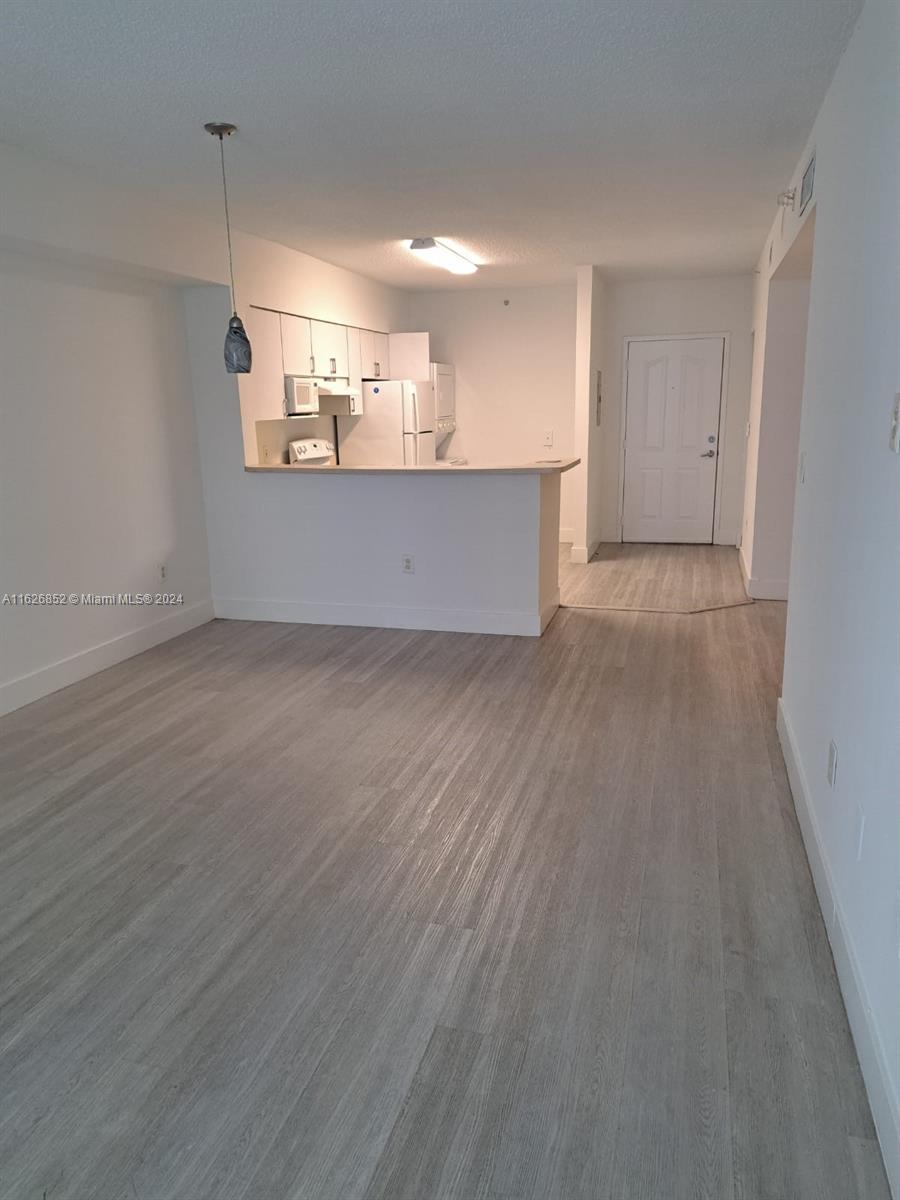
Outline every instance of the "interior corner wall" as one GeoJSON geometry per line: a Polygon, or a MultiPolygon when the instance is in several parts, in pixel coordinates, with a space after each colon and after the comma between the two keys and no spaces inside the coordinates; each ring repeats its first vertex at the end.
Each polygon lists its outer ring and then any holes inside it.
{"type": "Polygon", "coordinates": [[[748,411],[743,506],[739,553],[742,572],[746,583],[750,578],[752,567],[752,550],[755,533],[755,514],[762,400],[770,268],[768,262],[768,244],[761,255],[754,275],[752,309],[751,373],[748,411]]]}
{"type": "Polygon", "coordinates": [[[25,255],[0,253],[0,359],[4,363],[0,416],[0,592],[76,595],[78,603],[4,605],[0,619],[0,711],[9,711],[211,618],[212,614],[204,516],[197,464],[197,445],[180,293],[177,288],[25,255]],[[181,594],[182,604],[82,604],[81,595],[181,594]]]}
{"type": "Polygon", "coordinates": [[[571,554],[572,561],[584,563],[590,560],[601,539],[601,512],[600,507],[603,465],[600,454],[600,426],[597,419],[597,379],[604,366],[604,335],[606,319],[606,285],[598,267],[586,265],[577,268],[576,280],[575,397],[575,453],[582,461],[574,471],[571,491],[574,516],[574,536],[571,554]]]}
{"type": "MultiPolygon", "coordinates": [[[[456,372],[457,429],[445,454],[467,458],[472,463],[525,462],[548,457],[570,457],[574,452],[574,404],[575,284],[537,287],[415,293],[410,296],[409,328],[430,332],[432,352],[436,359],[454,364],[456,372]],[[552,432],[553,447],[544,445],[546,432],[552,432]]],[[[574,519],[570,472],[562,476],[560,541],[572,541],[574,519]]]]}
{"type": "Polygon", "coordinates": [[[751,392],[747,469],[741,554],[748,591],[755,599],[787,599],[801,413],[810,286],[809,279],[772,279],[768,282],[766,297],[760,312],[763,324],[757,331],[755,341],[759,343],[760,359],[755,368],[761,374],[751,392]]]}
{"type": "MultiPolygon", "coordinates": [[[[796,490],[780,730],[798,812],[894,1196],[900,1197],[900,708],[900,638],[897,631],[900,590],[900,457],[890,448],[891,415],[900,386],[900,144],[896,131],[900,102],[900,9],[895,0],[868,0],[827,93],[809,141],[816,151],[815,253],[810,295],[800,447],[805,456],[805,479],[796,490]],[[830,742],[837,746],[838,765],[834,788],[825,777],[830,742]]],[[[794,179],[797,183],[809,157],[804,155],[794,179]]]]}
{"type": "Polygon", "coordinates": [[[607,284],[604,387],[599,459],[600,494],[599,499],[600,541],[620,541],[621,451],[625,346],[627,337],[720,333],[730,333],[726,417],[720,444],[719,473],[720,503],[714,542],[734,546],[739,540],[744,493],[744,470],[750,382],[753,275],[740,276],[617,282],[607,284]]]}

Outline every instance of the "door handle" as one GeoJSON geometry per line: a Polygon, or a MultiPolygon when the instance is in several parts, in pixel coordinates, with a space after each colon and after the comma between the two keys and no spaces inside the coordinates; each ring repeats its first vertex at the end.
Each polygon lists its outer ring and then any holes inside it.
{"type": "Polygon", "coordinates": [[[310,373],[315,375],[315,358],[311,355],[309,360],[310,366],[310,373]]]}
{"type": "Polygon", "coordinates": [[[374,364],[374,373],[375,377],[380,377],[380,363],[376,361],[374,364]]]}
{"type": "Polygon", "coordinates": [[[716,452],[714,450],[710,450],[700,455],[701,458],[713,458],[716,456],[716,452]]]}
{"type": "Polygon", "coordinates": [[[331,370],[332,374],[336,374],[336,359],[331,357],[330,362],[331,370]]]}

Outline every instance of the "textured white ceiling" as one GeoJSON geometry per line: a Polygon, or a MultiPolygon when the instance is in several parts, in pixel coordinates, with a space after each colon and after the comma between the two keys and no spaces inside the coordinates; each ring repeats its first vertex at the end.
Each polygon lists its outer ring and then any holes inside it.
{"type": "Polygon", "coordinates": [[[752,268],[773,215],[775,194],[787,182],[859,9],[861,0],[336,0],[313,3],[285,0],[4,0],[0,17],[0,139],[133,183],[167,202],[218,212],[216,145],[200,127],[207,120],[231,120],[241,127],[228,152],[235,225],[388,282],[417,289],[538,283],[572,278],[576,263],[598,263],[612,274],[717,273],[752,268]],[[424,235],[451,237],[487,264],[476,276],[457,278],[420,264],[399,245],[401,238],[424,235]]]}

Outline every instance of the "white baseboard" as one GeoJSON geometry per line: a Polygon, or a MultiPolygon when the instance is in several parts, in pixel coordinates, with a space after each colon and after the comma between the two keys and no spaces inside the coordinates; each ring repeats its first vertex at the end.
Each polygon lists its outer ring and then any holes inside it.
{"type": "Polygon", "coordinates": [[[573,543],[575,534],[574,532],[574,528],[561,526],[559,533],[559,541],[562,543],[573,543]]]}
{"type": "Polygon", "coordinates": [[[772,580],[755,578],[748,569],[744,554],[744,549],[743,545],[739,548],[738,559],[745,589],[751,598],[763,600],[788,600],[788,580],[772,580]]]}
{"type": "Polygon", "coordinates": [[[542,615],[538,612],[515,611],[466,610],[284,601],[236,597],[215,597],[213,603],[216,618],[420,630],[529,636],[540,636],[542,615]]]}
{"type": "Polygon", "coordinates": [[[552,599],[542,606],[540,617],[540,626],[541,634],[546,629],[560,607],[560,590],[557,588],[552,599]]]}
{"type": "Polygon", "coordinates": [[[751,577],[744,583],[749,596],[755,599],[766,600],[779,600],[784,601],[788,599],[788,580],[770,580],[751,577]]]}
{"type": "Polygon", "coordinates": [[[584,564],[590,561],[600,545],[600,541],[594,541],[590,545],[584,546],[579,546],[573,545],[570,554],[570,562],[578,564],[584,564]]]}
{"type": "Polygon", "coordinates": [[[0,684],[0,715],[8,713],[122,661],[213,619],[212,600],[204,600],[180,609],[148,625],[104,642],[57,661],[21,677],[0,684]]]}
{"type": "Polygon", "coordinates": [[[745,589],[749,591],[750,574],[744,556],[744,547],[743,542],[738,549],[738,561],[745,589]]]}
{"type": "Polygon", "coordinates": [[[878,1028],[874,1023],[865,983],[833,878],[791,725],[782,701],[778,701],[777,726],[795,806],[835,962],[836,969],[872,1112],[893,1196],[900,1200],[900,1103],[891,1082],[887,1054],[878,1028]]]}

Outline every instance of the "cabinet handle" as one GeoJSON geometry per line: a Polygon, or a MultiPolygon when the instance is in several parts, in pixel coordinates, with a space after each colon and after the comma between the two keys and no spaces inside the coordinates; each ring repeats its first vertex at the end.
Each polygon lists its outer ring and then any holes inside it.
{"type": "Polygon", "coordinates": [[[380,376],[380,363],[376,361],[374,364],[374,374],[376,378],[380,376]]]}
{"type": "Polygon", "coordinates": [[[309,360],[310,368],[310,373],[315,375],[315,358],[311,355],[309,360]]]}
{"type": "Polygon", "coordinates": [[[331,357],[330,362],[331,372],[333,375],[336,374],[336,359],[331,357]]]}

